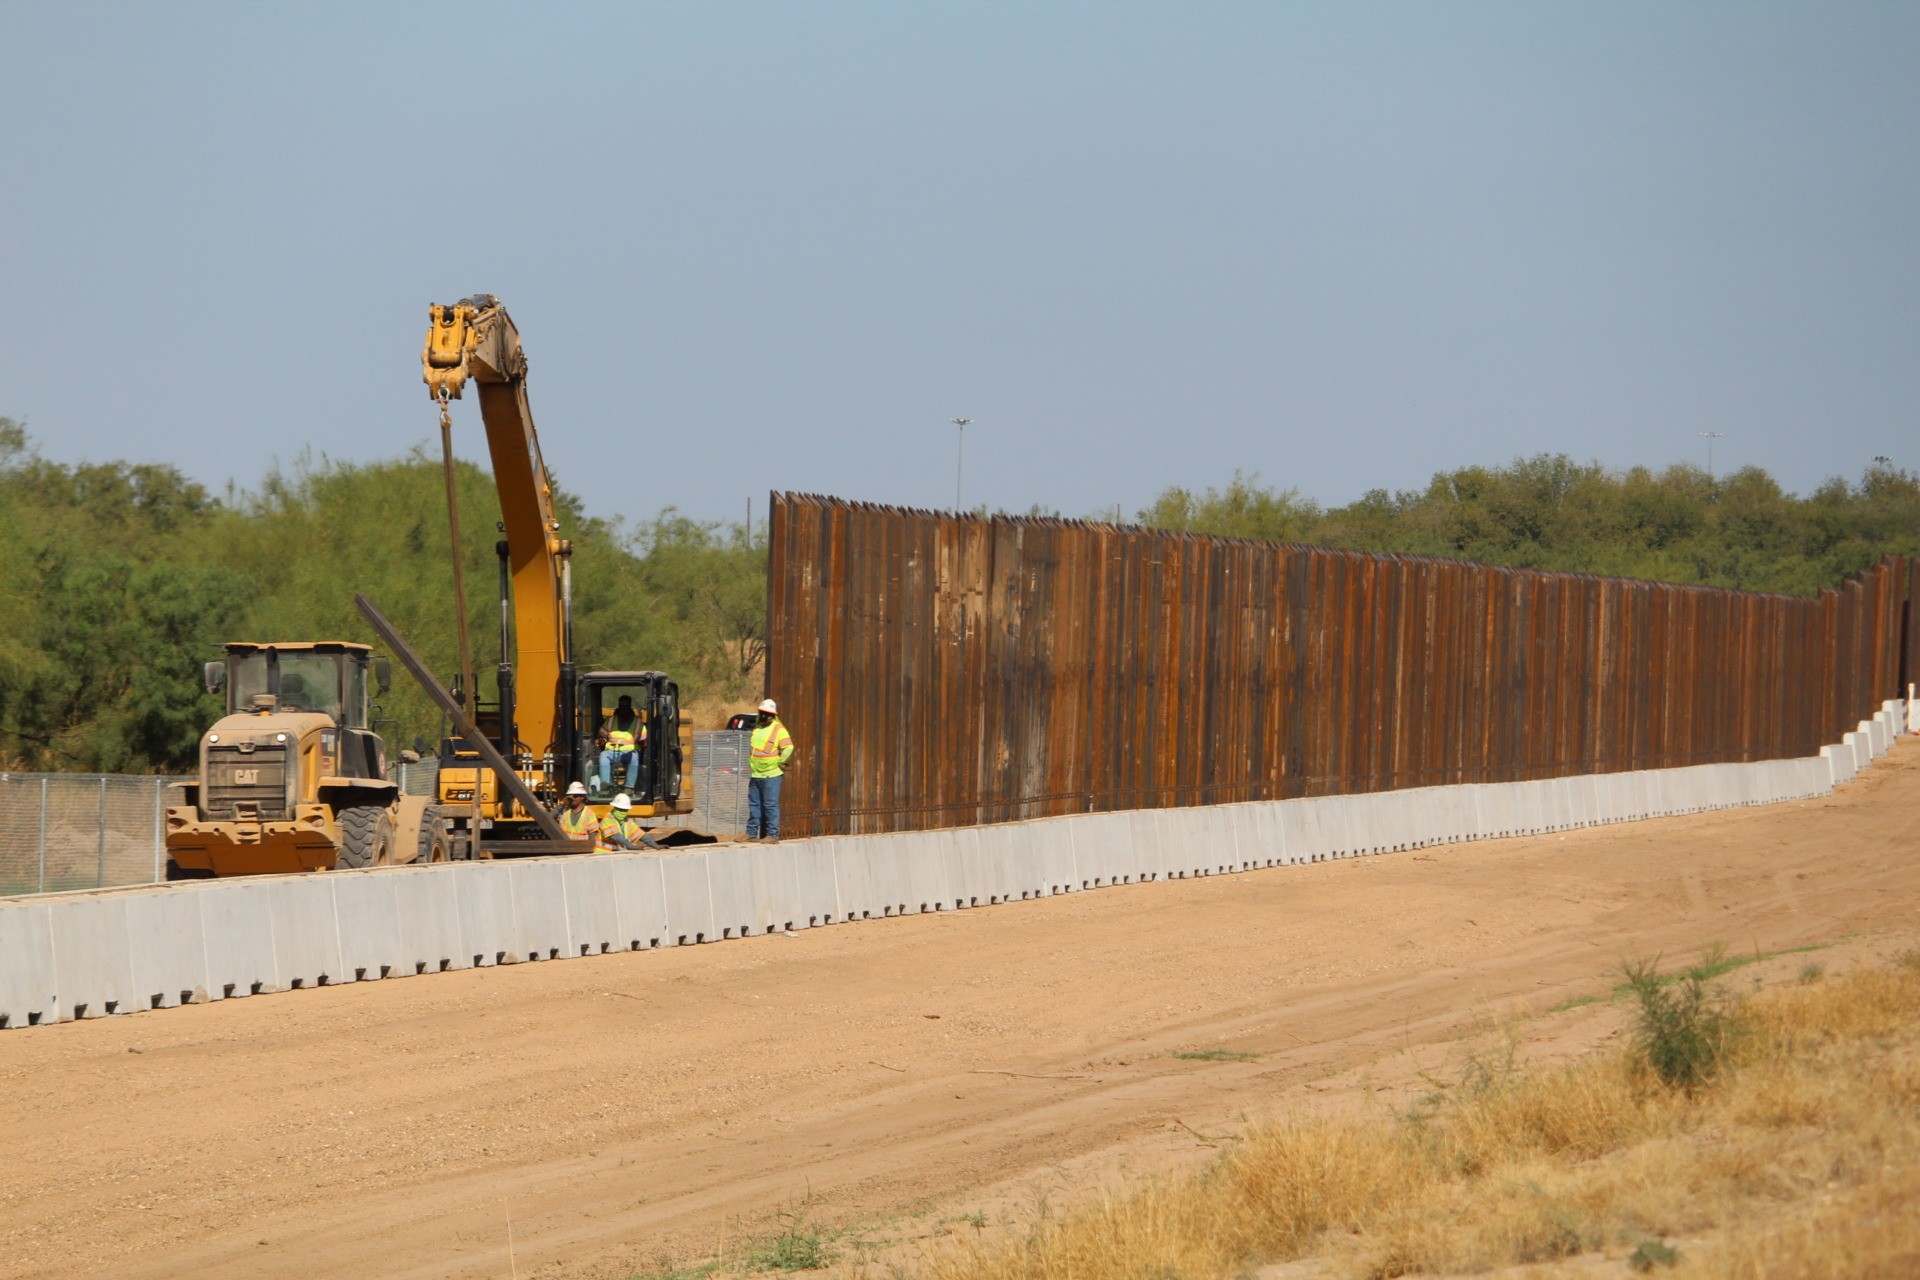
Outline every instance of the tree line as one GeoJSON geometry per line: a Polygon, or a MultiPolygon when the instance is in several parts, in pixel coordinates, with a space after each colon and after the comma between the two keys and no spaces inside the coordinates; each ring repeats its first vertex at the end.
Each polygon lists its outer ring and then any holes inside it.
{"type": "MultiPolygon", "coordinates": [[[[374,640],[352,603],[356,590],[374,600],[435,671],[449,677],[459,666],[452,610],[450,535],[441,462],[418,450],[397,460],[357,464],[304,456],[269,473],[257,487],[215,493],[169,466],[126,462],[63,464],[40,458],[22,424],[0,417],[0,724],[0,769],[105,772],[191,772],[199,738],[221,707],[202,687],[201,667],[227,640],[374,640]]],[[[719,708],[756,699],[765,638],[764,531],[693,520],[670,508],[637,523],[588,516],[573,495],[556,485],[556,513],[574,543],[575,647],[587,668],[668,671],[681,685],[684,699],[719,708]]],[[[462,462],[455,473],[470,632],[481,700],[490,700],[499,647],[497,494],[489,474],[462,462]]],[[[375,712],[391,750],[439,738],[442,716],[396,665],[393,687],[375,712]]]]}
{"type": "Polygon", "coordinates": [[[1885,464],[1871,466],[1857,483],[1833,477],[1804,498],[1788,493],[1764,470],[1751,466],[1718,478],[1689,465],[1618,470],[1545,453],[1501,467],[1472,466],[1436,474],[1424,490],[1373,490],[1346,506],[1324,508],[1292,489],[1277,489],[1238,473],[1227,486],[1198,492],[1170,487],[1137,516],[1139,523],[1165,529],[1392,553],[1456,558],[1506,566],[1808,595],[1868,568],[1886,553],[1920,553],[1920,477],[1885,464]]]}
{"type": "MultiPolygon", "coordinates": [[[[62,464],[40,458],[22,424],[0,417],[0,770],[190,772],[199,738],[220,706],[201,689],[201,667],[228,640],[372,639],[351,603],[356,590],[372,597],[439,673],[457,668],[457,634],[451,623],[450,541],[440,460],[417,450],[399,459],[359,464],[302,456],[250,488],[213,492],[169,466],[129,462],[62,464]]],[[[1378,491],[1333,508],[1238,473],[1222,488],[1168,488],[1135,517],[1138,524],[1177,531],[1457,558],[1513,566],[1810,594],[1869,566],[1886,551],[1920,554],[1920,479],[1883,465],[1797,498],[1756,467],[1715,478],[1692,466],[1616,471],[1548,454],[1498,467],[1467,467],[1436,475],[1424,490],[1378,491]]],[[[671,507],[635,522],[588,515],[574,496],[556,485],[556,510],[574,545],[575,648],[589,668],[667,670],[706,719],[756,700],[767,635],[764,529],[690,519],[671,507]]],[[[496,492],[488,474],[462,463],[456,473],[470,629],[482,699],[490,698],[498,647],[496,492]]],[[[442,733],[440,713],[399,672],[377,713],[392,750],[442,733]]]]}

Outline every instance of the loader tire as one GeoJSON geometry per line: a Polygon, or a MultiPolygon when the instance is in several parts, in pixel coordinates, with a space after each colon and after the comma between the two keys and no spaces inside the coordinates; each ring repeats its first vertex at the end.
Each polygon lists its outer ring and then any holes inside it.
{"type": "Polygon", "coordinates": [[[392,821],[387,808],[375,806],[357,806],[340,809],[337,816],[341,832],[341,842],[335,862],[336,869],[357,869],[390,863],[394,833],[392,821]]]}
{"type": "Polygon", "coordinates": [[[435,806],[428,806],[421,815],[417,852],[414,860],[416,864],[440,863],[450,861],[452,856],[451,843],[447,832],[443,829],[441,810],[435,806]]]}

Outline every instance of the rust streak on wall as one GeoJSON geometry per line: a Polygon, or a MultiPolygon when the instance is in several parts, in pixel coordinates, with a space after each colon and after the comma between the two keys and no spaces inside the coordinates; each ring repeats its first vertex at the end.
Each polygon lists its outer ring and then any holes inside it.
{"type": "Polygon", "coordinates": [[[1800,598],[1225,539],[1058,519],[961,516],[775,493],[770,522],[768,686],[800,748],[783,797],[783,831],[796,835],[922,829],[1092,811],[1203,804],[1806,756],[1851,730],[1920,673],[1920,638],[1910,620],[1920,565],[1894,556],[1838,589],[1800,598]]]}

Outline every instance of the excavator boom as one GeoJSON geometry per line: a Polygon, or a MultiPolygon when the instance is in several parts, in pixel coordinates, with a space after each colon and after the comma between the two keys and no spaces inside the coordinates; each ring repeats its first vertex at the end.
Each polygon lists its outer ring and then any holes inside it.
{"type": "Polygon", "coordinates": [[[552,486],[542,458],[525,387],[527,362],[516,327],[499,299],[482,293],[449,305],[433,304],[422,356],[423,378],[436,402],[460,398],[468,381],[476,385],[505,528],[512,588],[517,687],[528,695],[515,716],[520,740],[537,755],[564,749],[563,711],[555,692],[563,689],[563,667],[571,663],[565,596],[570,542],[559,537],[552,502],[552,486]]]}

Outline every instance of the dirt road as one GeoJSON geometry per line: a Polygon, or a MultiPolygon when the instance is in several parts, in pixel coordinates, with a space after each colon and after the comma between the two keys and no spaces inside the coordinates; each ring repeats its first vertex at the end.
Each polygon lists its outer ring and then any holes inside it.
{"type": "Polygon", "coordinates": [[[730,1223],[757,1220],[808,1195],[819,1221],[866,1221],[981,1194],[1042,1169],[1161,1160],[1236,1115],[1268,1113],[1356,1063],[1439,1066],[1453,1041],[1520,1000],[1537,1009],[1610,988],[1622,955],[1783,948],[1859,936],[1882,946],[1920,934],[1920,744],[1909,741],[1859,781],[1823,800],[1195,881],[1114,888],[1040,901],[670,950],[303,991],[126,1018],[0,1033],[7,1158],[0,1165],[0,1276],[625,1277],[667,1249],[697,1253],[718,1244],[730,1223]],[[1172,1055],[1211,1048],[1259,1056],[1247,1061],[1200,1061],[1172,1055]]]}

